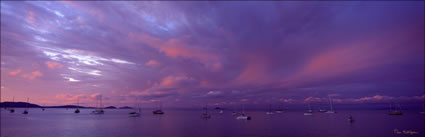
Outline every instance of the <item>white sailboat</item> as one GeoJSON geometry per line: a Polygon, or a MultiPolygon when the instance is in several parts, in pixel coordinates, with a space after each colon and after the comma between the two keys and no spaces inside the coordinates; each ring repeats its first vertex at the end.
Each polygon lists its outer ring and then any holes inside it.
{"type": "Polygon", "coordinates": [[[266,113],[267,115],[271,115],[274,114],[271,108],[271,105],[269,105],[269,109],[266,113]]]}
{"type": "Polygon", "coordinates": [[[277,113],[281,113],[285,111],[283,110],[282,106],[281,104],[279,107],[280,108],[275,111],[277,113]]]}
{"type": "Polygon", "coordinates": [[[394,111],[392,108],[392,104],[390,102],[390,110],[388,114],[391,115],[403,115],[402,111],[401,113],[401,107],[399,103],[398,105],[399,110],[398,108],[397,110],[397,107],[394,107],[394,111]]]}
{"type": "Polygon", "coordinates": [[[305,112],[304,113],[305,116],[308,116],[313,115],[313,112],[311,108],[310,104],[308,104],[309,110],[308,110],[305,112]]]}
{"type": "Polygon", "coordinates": [[[245,114],[244,107],[244,106],[243,104],[243,109],[241,114],[236,117],[237,120],[251,120],[251,117],[245,114]]]}
{"type": "Polygon", "coordinates": [[[333,102],[330,96],[327,97],[329,97],[330,109],[331,110],[324,112],[327,113],[331,114],[336,113],[333,108],[333,102]]]}
{"type": "Polygon", "coordinates": [[[98,105],[96,101],[96,105],[96,108],[93,112],[92,110],[92,114],[104,114],[104,112],[102,102],[102,96],[100,96],[99,105],[98,107],[97,105],[98,105]]]}

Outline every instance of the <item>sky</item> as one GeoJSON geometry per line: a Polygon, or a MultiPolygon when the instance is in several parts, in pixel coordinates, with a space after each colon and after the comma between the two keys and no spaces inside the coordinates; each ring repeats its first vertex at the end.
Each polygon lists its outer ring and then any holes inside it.
{"type": "Polygon", "coordinates": [[[292,104],[327,103],[330,96],[335,104],[351,104],[405,102],[423,102],[425,98],[424,89],[424,1],[393,1],[369,2],[365,1],[321,2],[306,1],[292,2],[287,1],[251,2],[204,2],[182,1],[176,2],[154,1],[136,1],[128,2],[106,1],[48,1],[44,2],[34,1],[19,2],[9,1],[1,1],[1,101],[25,101],[28,97],[31,103],[46,105],[56,105],[75,104],[79,101],[81,105],[92,106],[101,96],[105,105],[126,106],[139,102],[146,106],[156,106],[160,102],[169,107],[196,107],[207,103],[216,106],[247,104],[292,104]]]}

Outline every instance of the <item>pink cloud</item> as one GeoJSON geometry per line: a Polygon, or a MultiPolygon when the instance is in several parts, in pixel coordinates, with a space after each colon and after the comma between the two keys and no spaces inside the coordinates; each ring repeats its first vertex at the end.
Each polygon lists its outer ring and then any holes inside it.
{"type": "Polygon", "coordinates": [[[104,13],[100,10],[96,8],[90,7],[86,7],[88,6],[84,4],[84,3],[72,1],[59,1],[65,4],[70,6],[75,9],[80,10],[89,14],[92,16],[96,17],[98,20],[99,21],[103,21],[105,17],[104,13]]]}
{"type": "Polygon", "coordinates": [[[35,13],[31,11],[27,11],[26,16],[26,22],[31,25],[35,25],[35,20],[36,14],[35,13]]]}
{"type": "Polygon", "coordinates": [[[172,76],[168,76],[162,79],[161,84],[160,82],[159,86],[164,87],[181,87],[187,85],[189,85],[197,83],[197,79],[196,81],[194,78],[182,75],[170,75],[172,76]]]}
{"type": "Polygon", "coordinates": [[[48,61],[46,62],[45,63],[49,69],[59,69],[63,67],[65,65],[56,62],[48,61]]]}
{"type": "Polygon", "coordinates": [[[269,65],[267,59],[262,56],[260,56],[253,54],[249,54],[244,57],[245,62],[247,62],[247,64],[243,70],[235,80],[236,83],[241,84],[263,84],[269,82],[269,80],[267,80],[268,73],[267,73],[269,69],[269,65]]]}
{"type": "Polygon", "coordinates": [[[36,79],[35,78],[43,76],[43,74],[39,71],[34,71],[29,74],[22,74],[21,77],[26,78],[32,80],[36,79]]]}
{"type": "Polygon", "coordinates": [[[17,75],[23,71],[20,69],[16,69],[16,70],[8,72],[8,74],[13,76],[17,75]]]}
{"type": "Polygon", "coordinates": [[[179,58],[179,57],[197,60],[198,61],[203,64],[208,68],[213,71],[217,71],[221,70],[222,66],[219,55],[207,50],[203,49],[198,46],[190,45],[184,42],[184,39],[189,39],[192,37],[187,35],[180,38],[175,38],[167,40],[162,40],[158,38],[145,34],[140,35],[142,36],[137,37],[134,33],[130,33],[129,35],[130,39],[136,39],[145,43],[149,46],[150,46],[159,50],[159,51],[172,58],[179,58]]]}
{"type": "Polygon", "coordinates": [[[145,63],[145,65],[153,68],[156,67],[157,67],[161,64],[157,61],[155,60],[149,60],[149,61],[145,63]]]}
{"type": "Polygon", "coordinates": [[[304,102],[311,103],[317,103],[322,102],[322,99],[317,97],[310,97],[312,96],[306,98],[305,97],[304,102]]]}

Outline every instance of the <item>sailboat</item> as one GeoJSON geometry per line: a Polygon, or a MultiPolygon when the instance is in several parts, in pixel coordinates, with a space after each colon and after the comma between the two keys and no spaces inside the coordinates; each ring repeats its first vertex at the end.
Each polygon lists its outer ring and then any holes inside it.
{"type": "Polygon", "coordinates": [[[160,114],[161,115],[165,113],[162,111],[162,102],[160,102],[160,108],[158,110],[154,110],[153,113],[154,114],[160,114]]]}
{"type": "Polygon", "coordinates": [[[280,104],[279,109],[276,110],[276,113],[280,113],[284,112],[284,111],[281,105],[280,104]]]}
{"type": "MultiPolygon", "coordinates": [[[[10,113],[14,113],[15,111],[13,107],[9,109],[9,111],[10,113]]],[[[12,104],[14,104],[14,95],[13,97],[12,104]]]]}
{"type": "Polygon", "coordinates": [[[245,114],[244,107],[244,106],[243,104],[243,109],[241,114],[236,117],[237,120],[251,120],[251,117],[245,114]]]}
{"type": "Polygon", "coordinates": [[[204,114],[203,112],[200,117],[203,119],[209,119],[212,117],[210,116],[212,115],[208,114],[208,110],[207,103],[203,109],[205,110],[204,114]]]}
{"type": "Polygon", "coordinates": [[[330,110],[325,112],[326,113],[330,113],[331,114],[336,113],[333,108],[333,102],[330,96],[328,96],[329,98],[330,106],[330,110]]]}
{"type": "MultiPolygon", "coordinates": [[[[92,110],[92,114],[104,114],[104,112],[102,102],[102,96],[100,96],[100,100],[99,107],[96,106],[96,108],[93,112],[92,110]]],[[[96,104],[97,106],[97,101],[96,104]]]]}
{"type": "Polygon", "coordinates": [[[140,117],[141,112],[141,108],[139,102],[138,104],[138,99],[136,99],[136,106],[138,106],[138,111],[135,110],[134,112],[130,112],[129,115],[129,117],[140,117]]]}
{"type": "Polygon", "coordinates": [[[354,118],[350,115],[348,119],[348,122],[353,123],[354,122],[354,118]]]}
{"type": "Polygon", "coordinates": [[[76,114],[80,113],[79,106],[79,98],[77,101],[77,109],[73,112],[76,113],[78,113],[76,114]]]}
{"type": "Polygon", "coordinates": [[[305,116],[308,116],[313,115],[313,112],[311,108],[310,104],[308,104],[309,110],[305,112],[304,113],[305,116]]]}
{"type": "Polygon", "coordinates": [[[392,106],[392,105],[390,102],[390,108],[389,115],[403,115],[403,112],[402,114],[400,104],[398,104],[398,108],[399,108],[398,110],[395,106],[393,111],[392,106]]]}
{"type": "Polygon", "coordinates": [[[231,112],[232,116],[238,115],[237,114],[237,112],[236,112],[234,107],[232,107],[232,114],[231,112]]]}
{"type": "Polygon", "coordinates": [[[275,113],[272,112],[271,105],[269,105],[269,109],[266,113],[267,115],[271,115],[275,113]]]}
{"type": "Polygon", "coordinates": [[[27,98],[26,108],[25,109],[23,113],[24,114],[28,114],[29,113],[28,110],[29,98],[27,98]]]}

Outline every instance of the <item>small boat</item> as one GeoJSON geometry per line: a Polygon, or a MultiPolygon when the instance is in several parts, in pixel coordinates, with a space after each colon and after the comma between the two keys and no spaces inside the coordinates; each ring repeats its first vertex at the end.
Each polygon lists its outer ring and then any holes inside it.
{"type": "Polygon", "coordinates": [[[318,112],[322,112],[323,113],[328,111],[324,109],[323,109],[320,108],[318,112]]]}
{"type": "Polygon", "coordinates": [[[398,110],[395,106],[393,111],[392,106],[392,104],[390,104],[390,110],[388,114],[391,115],[403,115],[402,111],[401,113],[401,108],[400,104],[398,104],[398,108],[399,108],[398,110]]]}
{"type": "Polygon", "coordinates": [[[77,101],[77,109],[73,112],[76,113],[78,113],[76,114],[80,113],[79,106],[79,98],[77,101]]]}
{"type": "Polygon", "coordinates": [[[162,111],[162,104],[160,101],[160,108],[158,110],[154,110],[153,113],[153,114],[157,114],[161,115],[165,113],[162,111]]]}
{"type": "Polygon", "coordinates": [[[210,119],[211,117],[210,113],[209,115],[208,113],[208,109],[206,104],[204,108],[202,108],[206,111],[203,113],[202,113],[200,117],[203,119],[210,119]]]}
{"type": "Polygon", "coordinates": [[[138,104],[138,99],[136,99],[136,104],[138,107],[138,111],[131,112],[129,113],[129,117],[140,117],[141,113],[141,108],[139,102],[138,104]]]}
{"type": "Polygon", "coordinates": [[[237,115],[237,112],[233,111],[232,114],[233,116],[237,115]]]}
{"type": "Polygon", "coordinates": [[[284,112],[284,111],[281,105],[278,107],[280,108],[275,111],[276,113],[280,113],[284,112]]]}
{"type": "Polygon", "coordinates": [[[419,113],[421,114],[425,114],[425,104],[423,104],[423,110],[419,113]]]}
{"type": "Polygon", "coordinates": [[[237,116],[236,119],[239,120],[251,120],[252,118],[250,116],[246,115],[244,109],[244,104],[243,106],[242,113],[239,113],[241,114],[237,116]]]}
{"type": "MultiPolygon", "coordinates": [[[[13,107],[9,109],[9,111],[10,113],[14,113],[15,111],[13,107]]],[[[14,104],[14,95],[13,97],[12,104],[14,104]]]]}
{"type": "Polygon", "coordinates": [[[348,119],[348,122],[353,123],[354,122],[354,118],[350,115],[348,119]]]}
{"type": "Polygon", "coordinates": [[[311,108],[310,104],[308,104],[309,110],[308,110],[305,112],[304,113],[305,116],[308,116],[313,115],[313,112],[311,108]]]}
{"type": "Polygon", "coordinates": [[[29,98],[27,98],[26,108],[25,109],[23,113],[24,114],[28,114],[29,113],[28,110],[29,98]]]}
{"type": "Polygon", "coordinates": [[[336,113],[333,108],[333,102],[330,96],[328,96],[329,98],[330,106],[330,110],[325,112],[325,113],[332,114],[336,113]]]}
{"type": "Polygon", "coordinates": [[[222,110],[221,108],[218,112],[219,114],[223,114],[224,112],[223,108],[222,110]]]}
{"type": "Polygon", "coordinates": [[[235,118],[238,120],[251,120],[251,117],[246,115],[243,113],[235,118]]]}
{"type": "Polygon", "coordinates": [[[271,105],[269,105],[269,109],[266,113],[267,115],[271,115],[274,114],[271,108],[271,105]]]}
{"type": "Polygon", "coordinates": [[[141,108],[137,109],[140,111],[136,112],[133,112],[129,113],[129,117],[140,117],[141,113],[141,108]]]}
{"type": "Polygon", "coordinates": [[[100,96],[99,103],[99,108],[97,105],[97,101],[96,104],[96,109],[90,113],[95,114],[104,114],[104,112],[102,102],[102,96],[100,96]]]}

